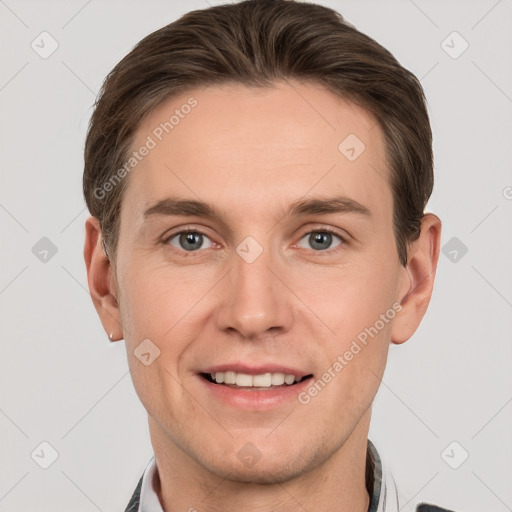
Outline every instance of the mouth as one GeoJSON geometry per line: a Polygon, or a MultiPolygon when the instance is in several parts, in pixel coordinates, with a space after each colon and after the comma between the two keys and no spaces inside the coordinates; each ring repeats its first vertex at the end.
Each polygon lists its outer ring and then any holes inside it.
{"type": "Polygon", "coordinates": [[[289,373],[279,372],[268,372],[256,374],[251,374],[227,370],[229,371],[219,371],[207,373],[200,373],[201,377],[210,383],[219,386],[241,390],[252,391],[272,391],[287,388],[292,388],[303,382],[313,378],[312,374],[302,376],[289,373]]]}
{"type": "Polygon", "coordinates": [[[278,410],[282,407],[293,407],[293,404],[298,404],[298,397],[311,383],[313,379],[313,374],[295,367],[286,367],[280,364],[271,363],[249,364],[238,361],[200,369],[196,374],[202,389],[206,394],[208,399],[222,407],[228,406],[227,412],[232,409],[259,412],[278,410]]]}

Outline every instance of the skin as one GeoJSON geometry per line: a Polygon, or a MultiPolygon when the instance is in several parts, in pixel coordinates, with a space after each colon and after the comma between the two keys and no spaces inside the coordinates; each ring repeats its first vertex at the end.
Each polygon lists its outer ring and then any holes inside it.
{"type": "Polygon", "coordinates": [[[439,252],[441,221],[433,214],[424,215],[420,237],[410,245],[408,266],[399,263],[392,226],[393,205],[383,132],[368,112],[314,84],[287,82],[263,89],[231,84],[191,90],[160,105],[138,127],[134,148],[140,147],[155,127],[193,96],[199,104],[132,170],[122,204],[117,261],[109,262],[102,249],[99,222],[91,216],[86,222],[85,257],[91,296],[106,332],[115,340],[124,338],[134,387],[148,413],[149,429],[160,476],[155,483],[164,510],[231,511],[296,511],[299,504],[308,511],[366,511],[369,501],[364,478],[366,447],[372,403],[383,375],[390,343],[402,343],[412,336],[426,311],[431,296],[439,252]],[[395,303],[403,308],[306,406],[294,398],[267,410],[243,410],[211,397],[197,372],[209,366],[236,361],[254,365],[272,362],[302,369],[319,379],[361,332],[374,324],[395,303]],[[348,212],[323,214],[287,215],[293,201],[343,195],[367,207],[371,215],[348,212]],[[207,202],[219,212],[218,220],[200,216],[152,215],[144,218],[143,212],[158,201],[170,197],[207,202]],[[184,228],[199,230],[207,235],[198,251],[185,251],[175,234],[184,228]],[[349,161],[337,146],[350,134],[356,134],[367,148],[355,161],[349,161]],[[249,235],[264,249],[255,262],[247,263],[235,249],[249,235]],[[160,349],[160,356],[146,367],[133,352],[147,338],[160,349]],[[336,230],[330,247],[312,247],[309,235],[325,228],[336,230]],[[244,465],[236,454],[250,442],[261,457],[254,465],[244,465]]]}

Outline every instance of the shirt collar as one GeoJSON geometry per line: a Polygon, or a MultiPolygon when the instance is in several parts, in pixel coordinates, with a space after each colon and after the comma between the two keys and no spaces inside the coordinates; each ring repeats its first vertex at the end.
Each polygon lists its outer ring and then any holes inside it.
{"type": "MultiPolygon", "coordinates": [[[[367,458],[367,487],[371,495],[370,504],[367,512],[399,512],[398,494],[395,482],[392,476],[383,466],[379,455],[375,447],[372,442],[368,439],[367,458]]],[[[144,471],[141,488],[138,512],[164,512],[155,489],[154,482],[157,477],[157,467],[155,458],[153,456],[144,471]]]]}
{"type": "Polygon", "coordinates": [[[367,486],[371,491],[370,493],[371,497],[368,512],[399,512],[398,493],[395,481],[387,469],[383,465],[377,450],[371,441],[368,439],[367,458],[367,467],[372,469],[367,477],[367,486]]]}
{"type": "Polygon", "coordinates": [[[155,457],[152,457],[147,466],[144,472],[142,482],[138,512],[164,512],[155,489],[154,482],[157,477],[157,469],[155,457]]]}

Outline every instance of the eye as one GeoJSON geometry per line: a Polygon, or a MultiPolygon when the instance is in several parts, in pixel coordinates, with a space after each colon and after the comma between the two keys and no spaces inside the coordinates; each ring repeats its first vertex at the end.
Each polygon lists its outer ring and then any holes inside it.
{"type": "Polygon", "coordinates": [[[344,241],[341,236],[327,230],[319,230],[317,231],[313,231],[309,233],[302,237],[298,244],[301,248],[311,248],[316,251],[324,251],[341,245],[344,241]],[[332,245],[334,241],[335,245],[332,245]]]}
{"type": "Polygon", "coordinates": [[[167,243],[178,249],[184,250],[188,252],[193,252],[198,250],[212,247],[212,242],[205,234],[198,231],[182,231],[173,235],[166,239],[165,243],[167,243]]]}

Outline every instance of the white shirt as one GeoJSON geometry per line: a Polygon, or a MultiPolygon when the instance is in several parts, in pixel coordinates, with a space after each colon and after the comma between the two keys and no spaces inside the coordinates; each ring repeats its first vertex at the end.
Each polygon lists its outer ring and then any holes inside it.
{"type": "MultiPolygon", "coordinates": [[[[375,462],[374,477],[374,491],[370,501],[370,506],[368,512],[399,512],[398,494],[395,482],[392,476],[383,466],[377,451],[371,441],[368,441],[368,447],[375,462]]],[[[157,468],[154,456],[149,462],[145,470],[143,475],[138,512],[164,512],[156,492],[153,485],[154,479],[157,473],[157,468]]]]}

